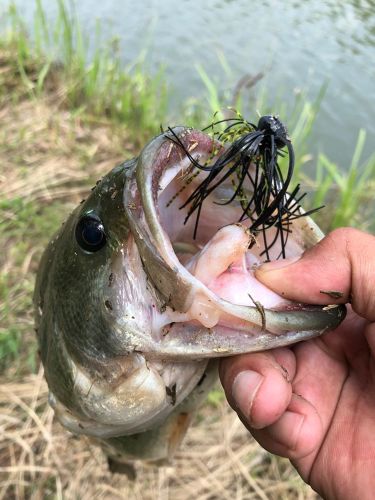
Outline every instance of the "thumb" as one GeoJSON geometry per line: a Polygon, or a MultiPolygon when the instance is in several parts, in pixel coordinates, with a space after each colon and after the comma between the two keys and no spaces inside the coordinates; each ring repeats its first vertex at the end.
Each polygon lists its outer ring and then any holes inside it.
{"type": "Polygon", "coordinates": [[[371,235],[352,228],[341,228],[334,231],[321,240],[317,245],[307,251],[297,260],[281,260],[263,264],[256,271],[257,279],[279,294],[296,301],[312,304],[330,304],[351,302],[355,312],[371,321],[375,321],[375,237],[371,235]]]}

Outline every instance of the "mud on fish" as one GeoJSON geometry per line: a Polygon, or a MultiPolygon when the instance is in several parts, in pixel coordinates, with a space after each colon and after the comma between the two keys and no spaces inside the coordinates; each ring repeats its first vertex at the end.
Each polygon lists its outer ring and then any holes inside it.
{"type": "Polygon", "coordinates": [[[170,128],[147,144],[138,157],[117,166],[99,182],[85,201],[77,207],[49,244],[42,258],[37,278],[34,300],[38,341],[49,389],[49,401],[59,421],[73,433],[91,436],[99,442],[113,461],[140,459],[159,462],[171,458],[186,431],[193,414],[215,381],[217,358],[283,346],[319,335],[338,326],[345,316],[345,306],[326,307],[295,303],[276,294],[256,280],[253,269],[266,260],[297,256],[320,240],[322,232],[300,205],[299,189],[289,190],[294,159],[292,147],[285,128],[276,117],[262,117],[257,125],[234,119],[219,135],[183,127],[170,128]],[[289,170],[283,174],[277,162],[282,154],[289,156],[289,170]]]}

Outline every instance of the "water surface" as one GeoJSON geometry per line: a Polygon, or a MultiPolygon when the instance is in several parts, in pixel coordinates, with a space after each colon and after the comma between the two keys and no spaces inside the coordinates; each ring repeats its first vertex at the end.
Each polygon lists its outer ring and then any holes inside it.
{"type": "MultiPolygon", "coordinates": [[[[374,107],[375,95],[375,2],[371,0],[312,0],[305,2],[266,0],[178,0],[108,0],[100,2],[96,0],[81,0],[76,2],[77,15],[86,35],[95,37],[97,19],[101,22],[102,39],[107,40],[114,36],[119,36],[119,48],[124,65],[133,61],[143,49],[147,51],[145,66],[151,72],[155,72],[163,64],[169,86],[171,107],[178,108],[181,102],[191,97],[205,99],[205,89],[196,69],[200,64],[214,81],[222,93],[232,88],[244,74],[263,72],[266,76],[259,85],[266,85],[270,102],[280,95],[291,104],[298,89],[305,89],[311,99],[315,98],[323,84],[328,81],[328,88],[319,115],[312,140],[314,152],[322,150],[346,169],[354,149],[359,128],[364,127],[368,132],[365,156],[374,151],[375,133],[374,107]],[[230,70],[226,69],[223,59],[230,70]]],[[[36,3],[29,0],[16,0],[16,4],[30,24],[36,3]]],[[[54,1],[44,1],[43,5],[52,20],[56,15],[57,7],[54,1]]],[[[256,121],[255,109],[254,115],[247,118],[256,121]]]]}

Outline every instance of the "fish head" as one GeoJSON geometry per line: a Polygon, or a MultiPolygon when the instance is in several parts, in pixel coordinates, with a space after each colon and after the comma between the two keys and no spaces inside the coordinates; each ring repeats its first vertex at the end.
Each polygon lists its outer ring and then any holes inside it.
{"type": "MultiPolygon", "coordinates": [[[[73,432],[104,438],[145,432],[158,426],[195,392],[212,366],[211,359],[286,345],[318,335],[337,326],[345,316],[345,307],[321,307],[292,303],[277,295],[256,280],[253,270],[265,260],[279,258],[281,238],[273,228],[267,229],[267,238],[275,242],[265,251],[264,238],[254,236],[245,223],[238,223],[242,210],[239,202],[228,205],[219,204],[232,187],[226,184],[216,190],[205,200],[196,234],[186,201],[206,173],[194,170],[195,162],[204,162],[223,153],[223,147],[208,135],[193,129],[178,127],[155,138],[144,148],[139,157],[116,167],[96,185],[87,199],[77,207],[51,241],[43,256],[37,278],[34,298],[36,323],[41,355],[50,392],[50,401],[60,421],[73,432]]],[[[297,256],[320,240],[322,233],[309,217],[300,217],[291,222],[285,257],[297,256]]]]}

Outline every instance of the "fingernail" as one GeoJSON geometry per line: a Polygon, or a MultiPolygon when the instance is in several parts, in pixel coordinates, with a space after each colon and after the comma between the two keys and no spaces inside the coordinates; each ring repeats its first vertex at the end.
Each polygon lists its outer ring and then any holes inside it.
{"type": "Polygon", "coordinates": [[[297,257],[293,257],[285,259],[280,259],[275,261],[267,262],[263,264],[256,269],[256,272],[267,272],[281,269],[285,268],[301,259],[301,256],[295,256],[297,257]]]}
{"type": "Polygon", "coordinates": [[[255,397],[264,378],[264,377],[255,371],[247,370],[239,373],[235,378],[232,387],[232,396],[236,405],[237,409],[241,412],[243,416],[251,421],[251,410],[255,397]]]}

